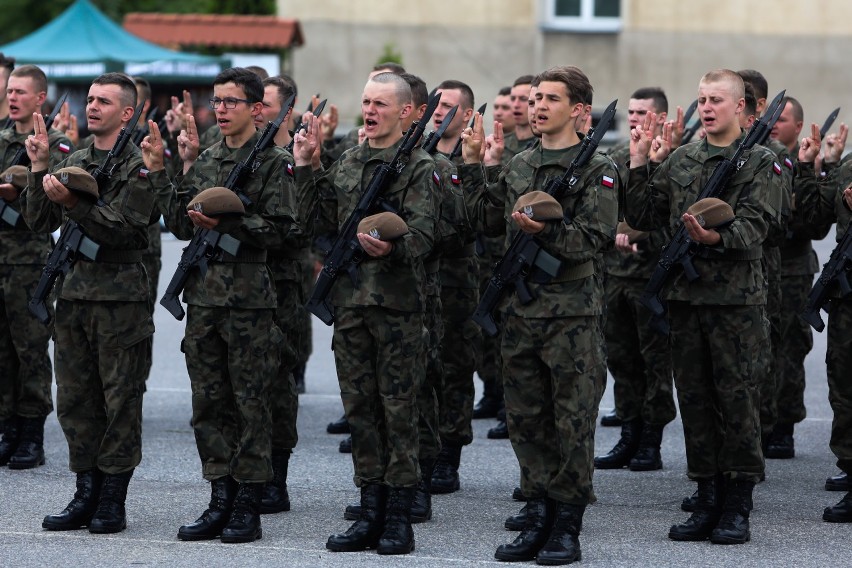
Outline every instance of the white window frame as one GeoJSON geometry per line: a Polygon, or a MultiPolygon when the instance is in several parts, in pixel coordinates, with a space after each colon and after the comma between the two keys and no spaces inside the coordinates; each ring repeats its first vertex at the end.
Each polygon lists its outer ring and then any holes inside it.
{"type": "Polygon", "coordinates": [[[623,14],[623,4],[620,8],[621,17],[594,17],[594,0],[581,0],[580,11],[580,17],[555,16],[556,0],[542,0],[542,15],[541,28],[546,31],[566,31],[582,33],[613,33],[621,31],[623,24],[622,20],[623,14]]]}

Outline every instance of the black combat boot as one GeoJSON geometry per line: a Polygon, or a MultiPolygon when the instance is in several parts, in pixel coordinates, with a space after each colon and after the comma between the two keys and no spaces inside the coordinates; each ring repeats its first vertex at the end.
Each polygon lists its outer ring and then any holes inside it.
{"type": "Polygon", "coordinates": [[[431,480],[435,467],[435,463],[424,459],[420,464],[421,468],[421,480],[415,491],[412,503],[411,512],[411,523],[416,524],[431,520],[432,516],[431,487],[431,480]]]}
{"type": "Polygon", "coordinates": [[[628,466],[631,471],[649,471],[662,469],[661,450],[660,452],[663,429],[663,426],[659,425],[644,424],[637,450],[633,457],[630,461],[628,466]]]}
{"type": "Polygon", "coordinates": [[[44,435],[44,425],[46,417],[29,418],[19,417],[18,422],[20,426],[20,430],[18,446],[14,453],[9,460],[8,465],[9,469],[31,469],[45,464],[45,456],[43,447],[44,435]]]}
{"type": "Polygon", "coordinates": [[[100,497],[96,511],[89,524],[89,532],[99,534],[108,534],[120,532],[126,529],[126,516],[125,505],[128,487],[133,474],[133,470],[117,474],[103,474],[103,479],[100,497]]]}
{"type": "Polygon", "coordinates": [[[378,543],[384,529],[384,522],[387,497],[387,486],[375,484],[361,486],[361,502],[360,517],[345,533],[337,534],[330,536],[326,544],[327,549],[337,552],[354,552],[375,548],[378,543]]]}
{"type": "Polygon", "coordinates": [[[351,435],[346,438],[340,442],[339,447],[339,453],[347,453],[352,454],[352,439],[351,435]]]}
{"type": "Polygon", "coordinates": [[[98,469],[76,473],[76,491],[72,500],[61,513],[54,515],[49,515],[44,518],[42,525],[44,529],[55,531],[70,530],[77,530],[88,526],[98,507],[103,475],[98,469]]]}
{"type": "Polygon", "coordinates": [[[547,541],[551,531],[555,506],[553,502],[545,498],[537,498],[527,501],[527,514],[523,530],[512,543],[500,545],[495,552],[495,559],[506,561],[526,561],[533,560],[547,541]]]}
{"type": "Polygon", "coordinates": [[[843,523],[852,523],[852,491],[849,491],[836,505],[825,508],[822,519],[828,522],[843,523]]]}
{"type": "Polygon", "coordinates": [[[825,484],[825,491],[852,491],[852,485],[850,485],[848,476],[845,472],[841,472],[834,476],[827,478],[825,484]]]}
{"type": "Polygon", "coordinates": [[[231,514],[238,487],[237,483],[231,476],[227,475],[210,482],[211,488],[211,497],[208,507],[197,520],[192,523],[180,527],[178,533],[178,539],[185,541],[210,540],[218,538],[227,524],[231,514]]]}
{"type": "Polygon", "coordinates": [[[507,530],[514,531],[521,531],[525,527],[527,512],[527,505],[524,505],[520,510],[518,514],[512,515],[506,518],[504,522],[504,526],[507,530]]]}
{"type": "Polygon", "coordinates": [[[633,420],[623,422],[620,438],[616,445],[605,456],[599,456],[594,458],[594,465],[596,469],[620,469],[628,465],[638,450],[640,442],[642,429],[642,424],[641,420],[633,420]]]}
{"type": "Polygon", "coordinates": [[[536,557],[536,563],[540,565],[564,565],[581,560],[582,556],[578,537],[581,529],[583,514],[586,506],[556,502],[553,525],[548,539],[544,546],[540,549],[536,557]]]}
{"type": "Polygon", "coordinates": [[[0,466],[7,465],[18,448],[20,435],[19,428],[19,418],[16,416],[6,420],[6,426],[0,441],[0,466]]]}
{"type": "Polygon", "coordinates": [[[722,489],[722,480],[718,475],[717,477],[698,480],[698,486],[694,512],[684,523],[672,526],[668,535],[670,539],[681,541],[700,541],[708,539],[721,518],[722,489]]]}
{"type": "Polygon", "coordinates": [[[474,406],[472,418],[477,419],[493,418],[497,416],[499,411],[503,408],[503,403],[502,396],[497,396],[486,393],[482,397],[474,406]]]}
{"type": "Polygon", "coordinates": [[[753,507],[752,496],[755,483],[750,481],[734,480],[728,480],[726,487],[726,494],[721,518],[710,536],[711,542],[715,544],[743,544],[750,540],[749,521],[749,514],[753,507]]]}
{"type": "Polygon", "coordinates": [[[431,481],[431,494],[443,494],[452,493],[459,490],[460,486],[458,470],[460,463],[460,456],[462,449],[461,445],[451,443],[446,441],[442,441],[442,448],[438,456],[432,476],[431,481]]]}
{"type": "Polygon", "coordinates": [[[791,459],[795,457],[794,440],[793,436],[794,428],[794,424],[790,423],[783,423],[779,422],[774,427],[768,438],[765,451],[765,457],[771,459],[791,459]]]}
{"type": "Polygon", "coordinates": [[[503,407],[497,414],[497,425],[487,431],[487,439],[509,439],[509,434],[507,421],[505,407],[503,407]]]}
{"type": "Polygon", "coordinates": [[[350,433],[350,427],[345,415],[338,419],[328,424],[326,429],[327,433],[332,434],[346,434],[350,433]]]}
{"type": "Polygon", "coordinates": [[[287,482],[288,466],[290,455],[290,450],[283,450],[274,452],[272,456],[273,479],[264,485],[260,509],[260,514],[269,514],[281,512],[285,512],[290,510],[290,502],[287,487],[287,482]]]}
{"type": "Polygon", "coordinates": [[[411,522],[411,509],[415,492],[415,488],[399,488],[391,487],[388,492],[387,504],[384,521],[384,528],[377,545],[377,554],[390,555],[407,554],[413,551],[415,547],[414,535],[411,522]]]}
{"type": "Polygon", "coordinates": [[[305,394],[305,379],[306,363],[302,363],[295,367],[292,372],[294,379],[297,394],[305,394]]]}
{"type": "Polygon", "coordinates": [[[260,507],[264,484],[260,483],[240,483],[234,501],[233,510],[227,524],[222,530],[220,540],[224,543],[241,543],[252,542],[262,538],[260,507]]]}
{"type": "Polygon", "coordinates": [[[696,489],[691,496],[683,498],[680,508],[686,512],[695,512],[695,504],[697,500],[698,496],[698,490],[696,489]]]}
{"type": "Polygon", "coordinates": [[[512,499],[516,501],[526,501],[527,499],[520,487],[514,487],[512,495],[512,499]]]}
{"type": "Polygon", "coordinates": [[[608,413],[601,416],[600,422],[601,426],[608,427],[615,427],[623,425],[623,421],[617,414],[615,409],[614,409],[608,413]]]}

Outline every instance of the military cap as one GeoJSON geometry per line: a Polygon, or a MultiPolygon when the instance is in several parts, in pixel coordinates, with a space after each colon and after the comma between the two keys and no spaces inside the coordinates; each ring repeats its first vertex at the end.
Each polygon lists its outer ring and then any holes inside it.
{"type": "Polygon", "coordinates": [[[27,175],[28,169],[24,166],[18,165],[16,166],[12,166],[5,170],[0,176],[0,183],[13,185],[19,191],[24,189],[27,185],[27,175]]]}
{"type": "Polygon", "coordinates": [[[734,220],[735,216],[733,211],[730,205],[724,201],[716,198],[705,198],[698,201],[688,208],[687,213],[694,216],[700,225],[707,229],[715,228],[723,226],[734,220]]]}
{"type": "Polygon", "coordinates": [[[404,220],[396,214],[388,212],[384,212],[366,217],[359,223],[357,232],[367,234],[374,238],[384,241],[391,241],[400,237],[408,232],[408,227],[404,220]]]}
{"type": "Polygon", "coordinates": [[[245,209],[243,204],[235,192],[225,187],[212,187],[199,192],[189,203],[186,209],[196,211],[210,217],[226,215],[234,215],[239,216],[245,214],[245,209]]]}
{"type": "Polygon", "coordinates": [[[629,226],[626,221],[620,221],[617,226],[617,234],[627,234],[630,245],[640,241],[648,239],[650,234],[647,232],[636,230],[629,226]]]}
{"type": "Polygon", "coordinates": [[[68,189],[78,194],[79,196],[96,200],[100,198],[97,183],[94,177],[83,169],[75,166],[70,166],[59,169],[52,174],[58,181],[68,189]]]}
{"type": "Polygon", "coordinates": [[[538,221],[563,220],[564,214],[561,204],[555,198],[543,191],[532,191],[521,196],[517,201],[514,207],[515,211],[523,213],[529,218],[538,221]]]}

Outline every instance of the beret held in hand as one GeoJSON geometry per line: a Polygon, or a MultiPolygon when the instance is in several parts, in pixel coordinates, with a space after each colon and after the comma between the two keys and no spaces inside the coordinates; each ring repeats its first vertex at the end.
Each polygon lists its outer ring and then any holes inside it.
{"type": "Polygon", "coordinates": [[[186,209],[196,211],[206,216],[210,217],[234,215],[235,216],[241,216],[245,214],[245,209],[243,204],[235,192],[225,187],[212,187],[199,192],[189,203],[186,209]]]}
{"type": "Polygon", "coordinates": [[[718,228],[728,224],[734,220],[735,216],[733,211],[730,205],[724,201],[716,198],[705,198],[698,201],[688,208],[687,213],[695,217],[699,224],[706,229],[718,228]]]}
{"type": "Polygon", "coordinates": [[[519,212],[536,221],[563,220],[564,214],[561,204],[555,198],[543,191],[532,191],[519,197],[514,207],[514,211],[519,212]]]}
{"type": "Polygon", "coordinates": [[[94,177],[82,168],[74,166],[68,166],[51,173],[62,185],[79,196],[94,201],[99,199],[99,192],[97,182],[94,177]]]}
{"type": "Polygon", "coordinates": [[[396,214],[389,212],[384,212],[366,217],[359,223],[357,232],[366,234],[382,241],[392,241],[408,233],[408,227],[404,220],[396,214]]]}

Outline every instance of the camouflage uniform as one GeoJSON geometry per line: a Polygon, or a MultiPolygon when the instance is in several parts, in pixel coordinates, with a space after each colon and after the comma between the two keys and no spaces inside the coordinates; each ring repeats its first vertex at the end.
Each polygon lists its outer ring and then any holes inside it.
{"type": "MultiPolygon", "coordinates": [[[[783,197],[780,167],[769,150],[758,146],[750,151],[742,168],[735,173],[719,197],[731,205],[737,217],[731,224],[718,230],[722,240],[717,246],[703,248],[693,261],[700,278],[690,284],[681,272],[676,275],[667,293],[673,366],[685,436],[688,473],[691,479],[711,479],[721,472],[728,479],[757,482],[763,473],[764,463],[760,445],[759,388],[765,368],[754,358],[754,353],[766,348],[768,327],[765,311],[767,285],[761,261],[763,243],[772,225],[779,222],[783,197]]],[[[699,192],[723,156],[731,156],[740,143],[740,139],[713,155],[706,140],[681,146],[649,176],[649,166],[631,168],[626,193],[625,220],[634,228],[645,231],[667,226],[674,230],[680,225],[682,214],[694,203],[699,192]]]]}
{"type": "Polygon", "coordinates": [[[337,142],[331,140],[323,142],[321,153],[321,157],[322,163],[325,167],[329,167],[341,157],[345,151],[358,146],[358,133],[359,127],[353,128],[337,142]]]}
{"type": "MultiPolygon", "coordinates": [[[[613,242],[617,220],[616,171],[610,160],[597,153],[583,169],[573,190],[560,199],[569,221],[550,222],[535,237],[545,250],[563,261],[561,273],[553,279],[530,277],[527,283],[536,300],[523,306],[515,294],[509,294],[499,306],[503,324],[502,352],[505,401],[509,435],[521,469],[521,488],[527,499],[549,498],[565,503],[583,506],[595,500],[592,483],[595,421],[605,382],[606,372],[600,316],[604,303],[602,275],[595,271],[595,258],[599,250],[613,242]]],[[[506,249],[517,230],[510,216],[519,195],[545,187],[550,179],[561,175],[579,150],[579,145],[565,150],[547,151],[537,147],[517,154],[494,182],[483,191],[480,166],[463,165],[461,172],[466,184],[470,181],[468,210],[481,228],[491,234],[506,233],[506,249]]]]}
{"type": "MultiPolygon", "coordinates": [[[[828,323],[826,361],[830,403],[833,413],[830,447],[837,459],[837,467],[848,475],[852,475],[852,383],[849,379],[849,370],[852,364],[852,296],[841,297],[836,286],[830,294],[831,299],[828,305],[828,323]]],[[[825,225],[837,221],[836,236],[839,241],[849,228],[852,221],[852,215],[842,196],[842,192],[852,181],[852,162],[845,160],[824,179],[817,180],[812,163],[800,165],[802,184],[797,187],[797,208],[806,224],[825,225]]]]}
{"type": "MultiPolygon", "coordinates": [[[[45,232],[33,232],[21,218],[15,228],[0,220],[0,422],[18,416],[29,418],[37,418],[49,415],[53,410],[51,387],[52,371],[48,350],[48,345],[53,325],[46,326],[37,321],[27,309],[29,298],[40,277],[45,260],[51,248],[51,236],[45,232]]],[[[18,134],[13,127],[0,131],[0,172],[8,168],[29,134],[18,134]]],[[[56,164],[73,151],[72,143],[60,132],[51,128],[49,132],[50,164],[56,164]]],[[[18,213],[22,213],[20,198],[7,204],[18,213]]],[[[53,317],[53,301],[47,301],[49,314],[53,317]]]]}
{"type": "MultiPolygon", "coordinates": [[[[101,245],[96,262],[79,259],[59,286],[55,325],[55,364],[57,388],[57,414],[69,446],[70,469],[76,473],[96,469],[111,475],[132,471],[141,460],[142,395],[147,371],[150,366],[150,343],[154,328],[148,305],[148,280],[140,257],[148,245],[146,229],[154,212],[154,192],[162,185],[168,188],[168,180],[148,176],[139,149],[129,143],[116,159],[117,171],[105,186],[99,189],[104,206],[98,206],[81,199],[73,209],[68,210],[46,199],[42,183],[45,172],[31,172],[26,195],[25,217],[29,226],[38,231],[51,231],[59,227],[64,216],[78,223],[87,236],[101,245]]],[[[55,167],[77,166],[92,171],[108,153],[90,146],[71,155],[55,167]]]]}
{"type": "MultiPolygon", "coordinates": [[[[272,478],[269,391],[278,374],[283,335],[275,324],[276,292],[273,274],[267,265],[267,249],[281,249],[289,235],[300,233],[292,182],[285,165],[285,151],[273,146],[260,155],[261,164],[248,178],[242,190],[251,202],[242,218],[221,220],[218,229],[241,242],[237,257],[223,252],[212,258],[205,276],[194,270],[185,285],[184,300],[188,305],[187,325],[181,348],[185,354],[193,395],[193,425],[205,480],[214,480],[229,475],[241,483],[267,482],[272,478]]],[[[187,174],[176,178],[177,193],[169,186],[157,193],[158,204],[169,228],[179,239],[190,239],[196,230],[186,213],[186,205],[202,189],[222,185],[238,162],[245,159],[258,140],[261,133],[257,132],[241,148],[230,149],[223,140],[202,153],[187,174]]]]}
{"type": "MultiPolygon", "coordinates": [[[[651,232],[648,238],[637,243],[638,253],[626,254],[614,249],[602,254],[605,271],[606,316],[604,326],[607,351],[607,365],[613,377],[613,391],[617,416],[626,422],[640,420],[646,424],[662,427],[674,420],[676,413],[674,401],[670,348],[666,337],[652,329],[653,314],[639,301],[659,259],[659,252],[670,238],[665,229],[651,232]]],[[[618,169],[620,181],[626,182],[628,177],[629,141],[612,148],[609,155],[618,169]]]]}
{"type": "MultiPolygon", "coordinates": [[[[410,231],[394,243],[391,253],[383,258],[365,258],[358,266],[359,283],[357,287],[346,274],[337,280],[329,299],[336,309],[333,346],[345,415],[350,425],[356,486],[379,483],[400,488],[415,488],[420,478],[418,462],[417,396],[424,378],[426,360],[425,343],[426,278],[423,261],[431,250],[435,231],[435,185],[441,184],[432,159],[420,149],[415,149],[405,169],[383,194],[384,199],[405,219],[410,231]]],[[[327,170],[314,177],[309,167],[296,167],[296,179],[301,192],[319,199],[321,230],[336,230],[349,216],[379,161],[391,159],[401,142],[383,150],[371,150],[366,142],[348,151],[327,170]]]]}

